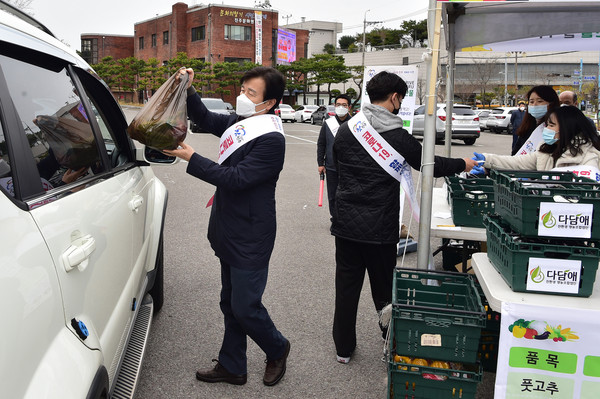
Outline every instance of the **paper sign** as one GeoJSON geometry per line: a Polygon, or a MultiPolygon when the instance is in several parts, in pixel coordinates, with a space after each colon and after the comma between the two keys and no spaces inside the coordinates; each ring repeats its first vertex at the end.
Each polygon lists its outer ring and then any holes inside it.
{"type": "Polygon", "coordinates": [[[425,334],[421,335],[421,346],[432,346],[441,347],[442,345],[442,339],[441,334],[425,334]]]}
{"type": "Polygon", "coordinates": [[[545,258],[537,258],[533,257],[529,259],[526,289],[530,291],[539,291],[576,294],[579,290],[581,275],[581,260],[569,260],[545,258]]]}
{"type": "Polygon", "coordinates": [[[538,223],[538,236],[545,236],[575,238],[591,238],[593,208],[593,204],[560,203],[552,202],[542,202],[540,205],[540,211],[538,223]]]}

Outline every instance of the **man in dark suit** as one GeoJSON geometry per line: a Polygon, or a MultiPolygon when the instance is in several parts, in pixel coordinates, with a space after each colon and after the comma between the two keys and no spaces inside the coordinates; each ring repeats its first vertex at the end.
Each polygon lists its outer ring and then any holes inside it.
{"type": "MultiPolygon", "coordinates": [[[[241,80],[241,93],[237,100],[236,114],[224,115],[209,112],[192,86],[188,88],[187,108],[189,117],[204,129],[221,138],[219,164],[198,154],[189,145],[182,143],[180,149],[164,152],[188,161],[187,173],[216,186],[208,230],[208,238],[221,264],[222,285],[220,306],[224,315],[225,333],[217,362],[213,368],[197,371],[196,378],[206,382],[225,382],[238,385],[245,385],[247,377],[246,336],[252,338],[266,354],[267,360],[263,383],[268,386],[277,384],[285,373],[290,344],[276,328],[262,302],[262,296],[267,282],[268,264],[274,245],[276,229],[275,191],[277,181],[284,162],[285,142],[280,119],[273,114],[283,94],[285,84],[284,77],[273,68],[257,67],[245,73],[241,80]],[[255,137],[244,142],[241,133],[247,137],[255,137]],[[225,149],[231,150],[224,159],[225,149]],[[247,130],[254,125],[254,132],[247,130]],[[232,137],[230,141],[223,140],[232,137]]],[[[189,74],[189,86],[195,76],[191,68],[180,72],[189,74]]]]}

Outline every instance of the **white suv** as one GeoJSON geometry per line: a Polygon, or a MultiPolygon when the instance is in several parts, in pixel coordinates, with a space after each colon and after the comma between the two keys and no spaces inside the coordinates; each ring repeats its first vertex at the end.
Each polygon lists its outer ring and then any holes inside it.
{"type": "Polygon", "coordinates": [[[489,116],[486,123],[486,127],[493,132],[498,133],[506,132],[510,135],[512,132],[512,126],[510,122],[511,117],[513,112],[519,109],[516,107],[500,107],[492,110],[492,112],[489,116]]]}
{"type": "Polygon", "coordinates": [[[52,36],[46,28],[30,17],[0,1],[0,227],[0,354],[0,398],[124,398],[133,396],[152,316],[163,304],[163,267],[162,234],[167,202],[166,188],[153,174],[150,162],[173,163],[172,159],[143,148],[136,149],[126,133],[127,124],[121,109],[106,86],[77,54],[52,36]]]}
{"type": "MultiPolygon", "coordinates": [[[[458,139],[463,140],[466,145],[471,145],[475,143],[476,139],[480,137],[480,132],[479,117],[469,106],[460,104],[454,104],[452,118],[452,139],[458,139]]],[[[445,137],[446,121],[446,103],[439,103],[437,106],[436,129],[436,143],[440,143],[444,141],[445,137]]],[[[424,123],[425,105],[422,105],[415,109],[414,114],[412,134],[416,137],[422,137],[424,133],[424,123]]]]}

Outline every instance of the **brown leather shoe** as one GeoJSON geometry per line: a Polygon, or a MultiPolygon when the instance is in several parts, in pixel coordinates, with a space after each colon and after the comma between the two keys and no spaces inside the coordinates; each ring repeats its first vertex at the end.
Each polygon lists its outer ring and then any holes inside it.
{"type": "Polygon", "coordinates": [[[231,373],[227,370],[219,363],[217,359],[212,360],[217,363],[213,368],[205,370],[198,370],[196,373],[196,378],[201,381],[206,382],[212,383],[219,382],[224,382],[235,385],[244,385],[247,380],[247,374],[243,374],[239,375],[231,373]]]}
{"type": "Polygon", "coordinates": [[[286,371],[286,361],[289,354],[291,345],[289,341],[286,341],[286,345],[285,350],[283,355],[280,359],[274,360],[266,360],[266,366],[263,381],[264,384],[268,386],[272,386],[276,384],[281,380],[284,375],[286,371]]]}

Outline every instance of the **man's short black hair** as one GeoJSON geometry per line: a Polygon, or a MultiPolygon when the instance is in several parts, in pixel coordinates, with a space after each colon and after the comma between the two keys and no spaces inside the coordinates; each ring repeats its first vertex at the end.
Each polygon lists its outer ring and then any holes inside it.
{"type": "Polygon", "coordinates": [[[265,91],[263,101],[271,99],[275,99],[276,101],[275,105],[267,113],[274,113],[275,108],[279,105],[283,95],[285,87],[285,78],[279,71],[271,67],[258,66],[244,73],[240,80],[241,84],[250,79],[257,78],[261,78],[265,83],[265,91]]]}
{"type": "Polygon", "coordinates": [[[577,94],[575,92],[571,92],[574,94],[572,94],[572,98],[573,104],[577,106],[578,104],[577,98],[577,94]]]}
{"type": "Polygon", "coordinates": [[[342,99],[346,100],[349,107],[351,106],[351,100],[349,96],[345,94],[341,94],[337,96],[336,96],[334,100],[334,104],[338,102],[337,101],[338,99],[342,99]]]}
{"type": "Polygon", "coordinates": [[[371,103],[384,101],[388,99],[389,95],[396,93],[400,94],[403,98],[406,95],[408,88],[404,80],[395,74],[383,71],[374,76],[367,84],[366,89],[371,103]]]}

